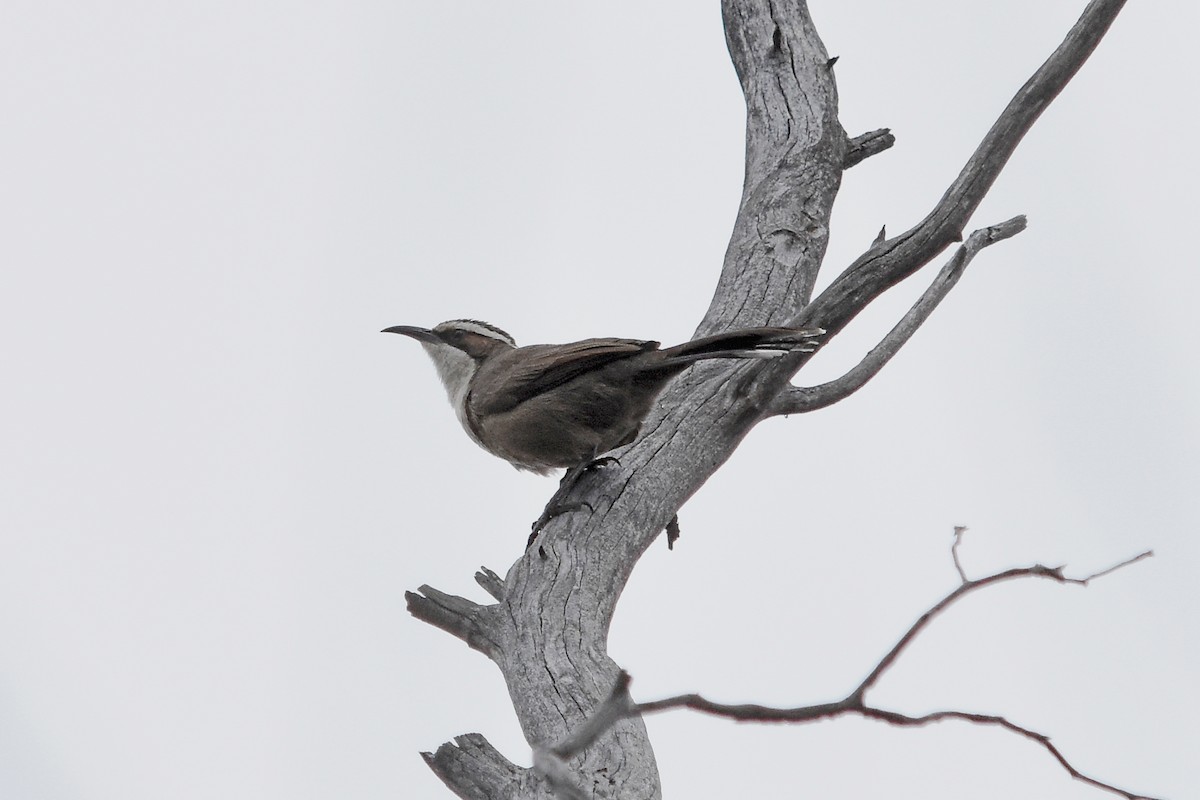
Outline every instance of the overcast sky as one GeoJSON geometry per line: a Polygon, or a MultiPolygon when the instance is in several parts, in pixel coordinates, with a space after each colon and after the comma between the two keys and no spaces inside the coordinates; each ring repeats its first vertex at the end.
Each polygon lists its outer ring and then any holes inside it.
{"type": "MultiPolygon", "coordinates": [[[[494,460],[465,438],[420,347],[378,329],[468,316],[491,320],[527,343],[619,334],[677,342],[690,337],[710,298],[740,193],[744,115],[715,0],[605,3],[152,2],[73,3],[7,0],[0,31],[0,615],[0,797],[39,800],[447,798],[416,753],[477,730],[519,764],[531,762],[498,672],[485,658],[405,613],[403,591],[423,584],[485,600],[470,577],[481,564],[505,572],[555,484],[494,460]]],[[[1048,734],[1080,770],[1137,791],[1180,799],[1198,794],[1200,647],[1200,370],[1196,358],[1196,35],[1200,14],[1192,4],[1135,2],[1022,145],[971,224],[976,228],[1026,212],[1029,230],[981,254],[943,306],[876,380],[851,399],[820,413],[766,422],[680,512],[684,536],[673,553],[656,543],[636,569],[613,622],[611,655],[634,675],[637,700],[695,690],[720,700],[796,704],[833,700],[852,688],[912,621],[958,582],[948,553],[953,525],[970,525],[961,555],[972,576],[1041,560],[1085,574],[1153,547],[1157,556],[1083,588],[1031,582],[989,589],[941,618],[879,686],[874,701],[910,713],[948,707],[999,714],[1048,734]]],[[[891,126],[898,145],[845,175],[822,285],[868,246],[883,223],[894,234],[916,222],[941,195],[999,111],[1074,22],[1084,0],[812,2],[813,16],[836,63],[843,122],[850,133],[891,126]]],[[[747,726],[676,712],[649,720],[667,798],[755,797],[1100,798],[1029,741],[957,723],[906,731],[850,719],[797,728],[747,726]]],[[[797,381],[819,383],[850,367],[901,314],[932,274],[927,270],[893,291],[820,354],[797,381]]]]}

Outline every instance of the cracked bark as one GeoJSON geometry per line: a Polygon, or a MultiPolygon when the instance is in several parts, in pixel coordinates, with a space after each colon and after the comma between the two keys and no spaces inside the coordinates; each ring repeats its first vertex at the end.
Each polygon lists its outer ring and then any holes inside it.
{"type": "MultiPolygon", "coordinates": [[[[1015,96],[933,212],[909,231],[876,243],[813,301],[812,293],[828,242],[830,215],[843,170],[892,145],[891,133],[883,129],[849,139],[838,121],[834,70],[803,0],[722,0],[727,44],[747,102],[746,163],[742,198],[712,302],[697,330],[699,335],[744,325],[817,323],[834,335],[880,293],[915,271],[956,240],[1023,135],[1090,54],[1123,4],[1122,0],[1094,0],[1062,45],[1015,96]]],[[[636,562],[682,505],[729,456],[756,422],[797,402],[795,394],[778,399],[807,356],[797,355],[767,363],[698,365],[669,386],[636,443],[620,454],[618,464],[586,474],[574,495],[595,510],[556,517],[503,579],[484,569],[475,578],[497,602],[484,606],[427,587],[407,597],[412,614],[453,634],[492,659],[501,670],[523,730],[534,751],[544,753],[583,724],[608,695],[620,671],[607,653],[607,635],[617,600],[636,562]]],[[[511,763],[474,733],[425,756],[431,767],[459,797],[534,798],[552,797],[659,798],[661,793],[653,752],[640,717],[623,719],[580,752],[527,769],[511,763]]]]}

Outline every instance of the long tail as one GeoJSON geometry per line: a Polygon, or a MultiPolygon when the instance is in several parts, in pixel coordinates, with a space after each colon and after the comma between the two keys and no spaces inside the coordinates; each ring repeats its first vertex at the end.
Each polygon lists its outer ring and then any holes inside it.
{"type": "Polygon", "coordinates": [[[819,345],[818,338],[826,332],[820,328],[802,328],[760,327],[736,330],[697,339],[662,351],[673,364],[684,364],[705,359],[724,358],[776,358],[791,352],[813,352],[819,345]]]}

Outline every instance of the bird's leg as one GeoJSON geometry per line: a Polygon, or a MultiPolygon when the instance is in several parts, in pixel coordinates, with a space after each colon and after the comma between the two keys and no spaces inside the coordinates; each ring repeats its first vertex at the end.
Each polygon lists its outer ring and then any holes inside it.
{"type": "Polygon", "coordinates": [[[554,518],[563,514],[584,509],[594,512],[594,508],[587,501],[577,501],[565,502],[555,499],[563,494],[561,486],[545,507],[540,517],[532,524],[531,532],[527,542],[527,550],[531,547],[543,528],[554,518]]]}
{"type": "Polygon", "coordinates": [[[568,469],[560,481],[559,486],[546,505],[540,516],[532,525],[532,529],[527,544],[527,550],[531,547],[540,532],[551,520],[560,515],[585,508],[591,511],[595,510],[585,501],[572,501],[568,503],[565,499],[579,479],[581,475],[585,473],[592,462],[586,462],[568,469]]]}
{"type": "Polygon", "coordinates": [[[567,469],[561,480],[558,488],[545,507],[538,519],[533,523],[531,533],[527,543],[527,550],[531,547],[541,530],[555,517],[585,508],[594,513],[594,509],[587,501],[566,501],[567,497],[583,475],[597,469],[620,463],[615,456],[602,456],[567,469]]]}

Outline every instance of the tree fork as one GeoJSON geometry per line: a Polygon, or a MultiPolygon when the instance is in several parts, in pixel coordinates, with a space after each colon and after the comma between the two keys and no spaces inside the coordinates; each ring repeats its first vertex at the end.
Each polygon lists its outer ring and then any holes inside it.
{"type": "MultiPolygon", "coordinates": [[[[911,230],[873,245],[814,301],[810,298],[828,243],[830,214],[844,170],[893,144],[886,129],[849,139],[838,121],[835,72],[803,0],[722,0],[727,44],[747,102],[746,169],[741,202],[714,296],[696,335],[739,326],[792,323],[819,324],[834,335],[870,302],[962,237],[963,228],[1026,131],[1086,60],[1124,4],[1123,0],[1093,0],[1062,44],[1011,101],[937,206],[911,230]]],[[[684,502],[727,459],[750,429],[766,416],[795,409],[809,401],[788,391],[788,382],[808,357],[795,355],[766,364],[696,366],[669,386],[638,440],[616,464],[585,476],[577,493],[595,511],[562,515],[546,526],[537,546],[520,558],[503,579],[484,569],[475,578],[497,602],[486,606],[429,589],[409,595],[410,611],[485,652],[501,669],[522,728],[534,751],[544,753],[587,722],[608,696],[621,671],[607,655],[607,633],[617,601],[635,563],[684,502]]],[[[567,797],[650,799],[662,797],[654,754],[640,717],[620,720],[577,753],[527,769],[511,764],[476,733],[462,737],[424,757],[458,797],[471,798],[567,797]]],[[[982,243],[977,240],[955,269],[964,267],[982,243]]],[[[504,532],[519,546],[528,531],[504,532]]]]}

